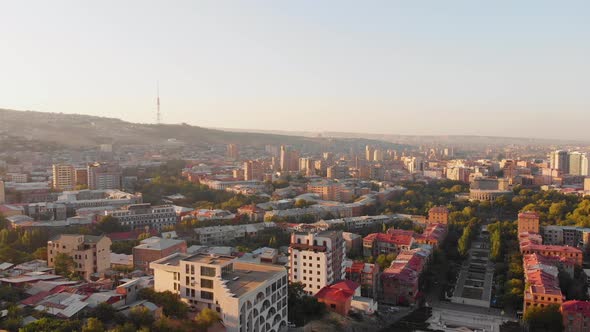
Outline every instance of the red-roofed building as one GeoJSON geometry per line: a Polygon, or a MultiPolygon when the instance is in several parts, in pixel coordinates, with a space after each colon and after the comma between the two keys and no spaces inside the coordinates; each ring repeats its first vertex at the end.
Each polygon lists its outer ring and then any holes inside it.
{"type": "Polygon", "coordinates": [[[437,248],[443,241],[447,234],[447,229],[446,225],[439,223],[434,224],[427,224],[426,228],[422,234],[417,234],[414,236],[417,243],[422,244],[426,244],[430,245],[434,248],[437,248]]]}
{"type": "Polygon", "coordinates": [[[414,242],[413,231],[408,231],[397,229],[389,229],[386,234],[378,233],[373,233],[366,236],[363,240],[363,252],[365,256],[377,256],[381,254],[388,254],[393,253],[397,254],[403,250],[409,250],[414,242]]]}
{"type": "Polygon", "coordinates": [[[521,243],[520,250],[522,255],[537,253],[546,256],[552,256],[567,259],[573,260],[577,266],[582,266],[583,258],[583,253],[580,249],[573,247],[565,246],[547,245],[528,243],[521,243]]]}
{"type": "Polygon", "coordinates": [[[390,267],[384,270],[381,276],[382,287],[381,292],[379,297],[382,302],[396,305],[399,304],[411,304],[416,302],[419,290],[419,276],[426,264],[426,257],[421,254],[419,250],[402,251],[392,263],[390,267]]]}
{"type": "Polygon", "coordinates": [[[315,296],[318,301],[325,304],[327,309],[347,317],[351,307],[352,298],[355,296],[360,296],[360,285],[350,280],[344,280],[322,288],[315,296]]]}
{"type": "Polygon", "coordinates": [[[346,279],[355,282],[361,286],[361,295],[365,297],[375,298],[377,295],[379,279],[378,278],[380,270],[378,264],[365,263],[361,261],[351,262],[353,261],[345,261],[345,267],[346,279]]]}
{"type": "Polygon", "coordinates": [[[553,304],[561,305],[563,301],[564,297],[560,289],[558,275],[559,271],[557,267],[553,265],[550,259],[537,254],[523,255],[523,261],[525,276],[525,281],[528,286],[524,291],[524,311],[533,306],[537,306],[544,307],[553,304]]]}
{"type": "Polygon", "coordinates": [[[567,301],[562,304],[560,309],[563,319],[564,332],[581,332],[590,331],[590,302],[586,301],[581,301],[575,300],[573,301],[567,301]]]}

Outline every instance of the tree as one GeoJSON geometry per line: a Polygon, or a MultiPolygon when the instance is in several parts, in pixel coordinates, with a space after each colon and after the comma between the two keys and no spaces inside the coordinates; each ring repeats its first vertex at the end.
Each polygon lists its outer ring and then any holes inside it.
{"type": "Polygon", "coordinates": [[[195,316],[195,321],[199,327],[205,330],[206,330],[210,327],[216,323],[220,321],[220,317],[218,313],[212,309],[206,308],[201,311],[195,316]]]}
{"type": "Polygon", "coordinates": [[[88,319],[86,323],[82,329],[82,332],[104,332],[105,330],[103,325],[101,321],[97,318],[92,317],[88,319]]]}
{"type": "Polygon", "coordinates": [[[532,306],[528,308],[524,315],[524,319],[528,324],[530,328],[530,331],[534,332],[538,331],[557,332],[563,331],[563,319],[561,314],[559,305],[553,304],[545,307],[532,306]]]}
{"type": "Polygon", "coordinates": [[[129,314],[129,318],[132,323],[137,327],[148,327],[154,322],[154,318],[151,312],[146,308],[142,306],[136,306],[131,309],[129,314]]]}
{"type": "Polygon", "coordinates": [[[127,230],[127,227],[122,226],[118,220],[110,215],[107,215],[102,218],[96,225],[96,230],[101,233],[112,233],[119,232],[127,230]]]}
{"type": "Polygon", "coordinates": [[[303,284],[299,282],[294,283],[289,283],[288,288],[288,320],[298,326],[302,326],[306,322],[311,320],[320,318],[325,313],[326,309],[324,304],[317,301],[315,297],[309,295],[305,292],[303,284]]]}
{"type": "Polygon", "coordinates": [[[74,259],[70,256],[64,253],[59,253],[55,256],[54,265],[56,274],[69,277],[75,273],[75,264],[74,259]]]}
{"type": "Polygon", "coordinates": [[[78,320],[63,320],[51,318],[44,317],[19,329],[19,332],[64,332],[79,331],[81,328],[81,322],[78,320]]]}
{"type": "Polygon", "coordinates": [[[169,291],[161,292],[157,292],[150,288],[143,288],[139,293],[139,298],[147,300],[163,307],[163,311],[165,315],[178,318],[185,318],[188,311],[188,307],[185,303],[181,301],[179,296],[169,291]]]}
{"type": "Polygon", "coordinates": [[[96,307],[92,315],[98,319],[103,322],[109,322],[115,318],[116,310],[109,304],[105,302],[100,302],[96,307]]]}
{"type": "Polygon", "coordinates": [[[33,253],[33,255],[35,259],[44,260],[46,261],[48,256],[47,255],[47,247],[43,246],[45,247],[40,247],[36,249],[33,253]]]}

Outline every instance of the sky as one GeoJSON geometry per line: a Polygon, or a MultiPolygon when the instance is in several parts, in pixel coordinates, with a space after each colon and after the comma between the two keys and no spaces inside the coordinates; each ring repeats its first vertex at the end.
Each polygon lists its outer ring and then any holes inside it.
{"type": "Polygon", "coordinates": [[[145,123],[155,123],[157,87],[159,83],[163,123],[186,123],[207,127],[308,131],[331,131],[421,135],[447,135],[451,134],[590,139],[590,1],[497,0],[493,1],[456,0],[358,1],[224,1],[158,1],[0,0],[0,108],[98,115],[145,123]]]}

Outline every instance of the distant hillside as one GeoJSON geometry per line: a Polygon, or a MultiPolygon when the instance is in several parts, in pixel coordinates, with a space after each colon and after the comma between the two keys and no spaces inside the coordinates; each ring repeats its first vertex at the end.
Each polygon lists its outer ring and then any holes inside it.
{"type": "Polygon", "coordinates": [[[12,136],[69,146],[93,146],[97,144],[106,143],[138,145],[164,144],[168,139],[174,139],[193,145],[220,144],[236,143],[245,145],[286,144],[301,148],[308,151],[319,150],[325,147],[347,150],[351,146],[357,145],[360,147],[366,144],[373,144],[392,147],[397,145],[377,140],[353,138],[354,139],[343,138],[333,139],[317,137],[307,137],[273,134],[236,132],[204,128],[185,124],[172,125],[168,124],[159,125],[130,123],[118,119],[75,114],[49,113],[30,111],[19,111],[0,109],[0,130],[12,136]]]}

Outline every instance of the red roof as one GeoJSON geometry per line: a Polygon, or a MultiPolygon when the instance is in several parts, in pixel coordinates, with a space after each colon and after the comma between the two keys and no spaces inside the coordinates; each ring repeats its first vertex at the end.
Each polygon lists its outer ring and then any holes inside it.
{"type": "Polygon", "coordinates": [[[571,301],[567,301],[563,303],[562,302],[561,309],[562,313],[567,314],[581,314],[585,317],[586,317],[590,318],[590,301],[585,301],[573,300],[571,301]]]}
{"type": "Polygon", "coordinates": [[[352,281],[348,280],[344,280],[331,285],[326,286],[321,289],[315,296],[316,298],[321,299],[327,300],[335,302],[342,302],[350,300],[354,295],[359,286],[358,284],[352,281]]]}
{"type": "Polygon", "coordinates": [[[367,241],[375,242],[374,241],[390,243],[395,244],[399,246],[404,245],[408,246],[411,245],[413,237],[413,231],[395,230],[390,229],[387,234],[377,233],[369,234],[362,240],[367,241]]]}

